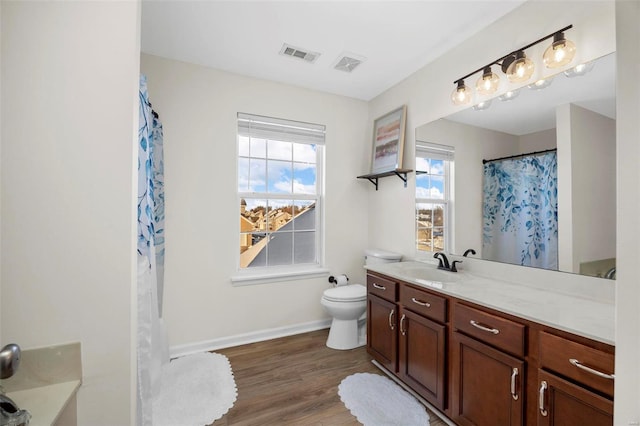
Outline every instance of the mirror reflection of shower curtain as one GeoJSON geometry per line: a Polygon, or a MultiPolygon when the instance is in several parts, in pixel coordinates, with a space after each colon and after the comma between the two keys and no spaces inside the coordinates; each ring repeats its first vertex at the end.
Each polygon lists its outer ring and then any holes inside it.
{"type": "Polygon", "coordinates": [[[555,151],[543,154],[489,162],[484,165],[483,206],[483,237],[482,258],[495,261],[558,270],[557,169],[557,156],[555,151]]]}
{"type": "Polygon", "coordinates": [[[156,113],[152,111],[147,92],[146,78],[141,74],[139,97],[138,183],[137,230],[138,272],[137,289],[138,301],[137,356],[138,388],[138,398],[137,425],[153,425],[152,397],[160,391],[160,379],[162,366],[169,362],[168,340],[161,316],[163,271],[164,259],[164,190],[162,136],[162,127],[156,113]]]}

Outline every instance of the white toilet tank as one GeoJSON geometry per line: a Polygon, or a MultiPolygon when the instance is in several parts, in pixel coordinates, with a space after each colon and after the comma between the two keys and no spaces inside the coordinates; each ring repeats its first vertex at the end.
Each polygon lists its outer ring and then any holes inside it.
{"type": "Polygon", "coordinates": [[[399,262],[403,256],[401,254],[378,249],[366,249],[365,252],[365,265],[388,263],[399,262]]]}

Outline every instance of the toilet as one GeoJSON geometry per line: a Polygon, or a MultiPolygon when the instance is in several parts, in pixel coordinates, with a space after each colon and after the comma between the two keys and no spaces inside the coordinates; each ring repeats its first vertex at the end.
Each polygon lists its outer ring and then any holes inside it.
{"type": "MultiPolygon", "coordinates": [[[[359,284],[349,284],[338,286],[325,290],[321,299],[321,305],[333,317],[328,338],[326,344],[329,348],[341,350],[353,349],[366,344],[366,323],[367,291],[366,286],[359,284]]],[[[387,263],[401,261],[401,254],[375,249],[367,249],[365,253],[365,264],[387,263]]]]}

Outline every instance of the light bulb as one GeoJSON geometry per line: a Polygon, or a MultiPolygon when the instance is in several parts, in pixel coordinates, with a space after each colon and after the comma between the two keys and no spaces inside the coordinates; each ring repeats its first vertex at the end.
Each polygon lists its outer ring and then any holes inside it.
{"type": "Polygon", "coordinates": [[[477,92],[483,95],[490,95],[496,92],[498,88],[500,81],[498,75],[492,72],[490,66],[485,68],[484,67],[483,75],[477,80],[476,87],[477,92]]]}
{"type": "Polygon", "coordinates": [[[489,108],[491,104],[491,100],[487,100],[477,104],[472,107],[474,110],[479,111],[485,110],[489,108]]]}
{"type": "Polygon", "coordinates": [[[553,43],[546,49],[543,55],[543,61],[546,67],[551,68],[558,68],[570,63],[574,58],[576,51],[576,45],[571,41],[564,38],[564,33],[560,32],[555,34],[553,43]]]}
{"type": "Polygon", "coordinates": [[[588,62],[576,66],[576,67],[564,71],[565,76],[569,77],[573,77],[582,76],[589,72],[593,69],[594,65],[594,62],[588,62]]]}
{"type": "Polygon", "coordinates": [[[499,100],[504,101],[509,101],[515,98],[519,95],[520,91],[520,89],[516,89],[514,90],[505,92],[505,93],[498,97],[499,100]]]}
{"type": "Polygon", "coordinates": [[[463,80],[457,81],[457,86],[452,93],[451,98],[452,102],[456,105],[465,105],[470,103],[472,95],[470,89],[465,85],[463,80]]]}
{"type": "Polygon", "coordinates": [[[508,67],[506,73],[508,78],[510,82],[515,83],[522,82],[526,81],[531,78],[535,69],[533,62],[528,58],[526,56],[523,51],[519,51],[515,54],[515,58],[508,67]]]}
{"type": "Polygon", "coordinates": [[[529,89],[536,90],[541,90],[551,85],[551,84],[554,78],[550,77],[545,79],[540,79],[533,83],[529,85],[528,86],[529,89]]]}

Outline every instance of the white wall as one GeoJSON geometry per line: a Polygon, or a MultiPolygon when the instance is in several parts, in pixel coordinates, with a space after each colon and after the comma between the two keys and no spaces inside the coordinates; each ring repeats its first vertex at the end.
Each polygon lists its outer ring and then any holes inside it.
{"type": "Polygon", "coordinates": [[[616,139],[615,120],[572,104],[568,104],[557,107],[558,162],[559,270],[580,272],[580,263],[607,259],[616,257],[615,238],[610,237],[616,233],[615,207],[616,203],[616,139]]]}
{"type": "Polygon", "coordinates": [[[556,129],[548,129],[520,136],[518,141],[519,153],[527,153],[547,150],[556,148],[556,129]]]}
{"type": "Polygon", "coordinates": [[[640,72],[640,2],[635,1],[617,0],[616,5],[617,35],[617,113],[616,122],[617,146],[617,229],[616,238],[617,242],[616,323],[616,369],[615,392],[616,396],[614,417],[616,425],[640,424],[640,368],[638,368],[638,355],[640,351],[640,291],[638,266],[640,262],[640,221],[638,213],[640,209],[640,143],[640,121],[640,82],[637,77],[640,72]]]}
{"type": "Polygon", "coordinates": [[[1,245],[2,338],[5,343],[16,342],[26,349],[77,341],[82,344],[83,384],[78,393],[78,425],[126,425],[135,422],[135,349],[132,344],[135,306],[134,287],[135,200],[133,178],[135,136],[137,141],[137,92],[139,56],[139,5],[134,2],[2,2],[1,40],[2,74],[1,245]]]}
{"type": "Polygon", "coordinates": [[[454,244],[450,251],[454,253],[462,254],[465,250],[471,248],[475,249],[478,257],[482,257],[482,221],[483,199],[483,159],[492,159],[518,154],[518,136],[442,119],[417,128],[415,132],[417,140],[451,146],[455,147],[454,212],[454,244]]]}
{"type": "Polygon", "coordinates": [[[238,245],[238,228],[236,113],[243,112],[322,124],[326,125],[325,222],[331,225],[326,227],[326,265],[333,274],[345,273],[355,282],[364,282],[363,255],[367,240],[367,191],[372,184],[355,178],[369,168],[370,146],[365,134],[369,127],[367,103],[356,100],[232,74],[213,69],[142,54],[141,68],[148,78],[150,100],[163,122],[164,133],[166,210],[166,251],[164,312],[171,346],[208,342],[225,337],[323,320],[328,318],[320,304],[322,293],[328,286],[327,277],[245,286],[233,286],[229,278],[236,273],[238,245]]]}

